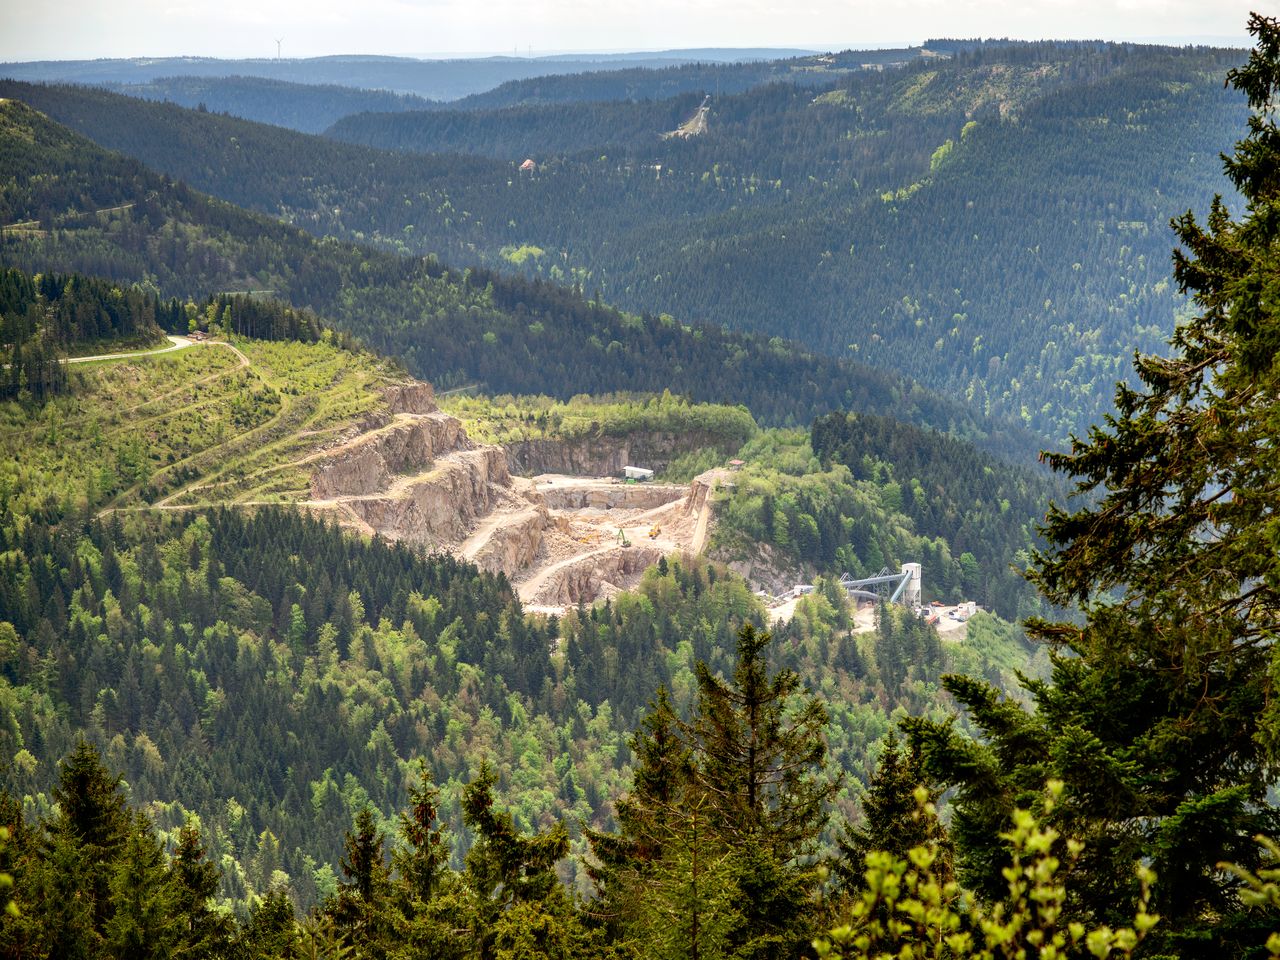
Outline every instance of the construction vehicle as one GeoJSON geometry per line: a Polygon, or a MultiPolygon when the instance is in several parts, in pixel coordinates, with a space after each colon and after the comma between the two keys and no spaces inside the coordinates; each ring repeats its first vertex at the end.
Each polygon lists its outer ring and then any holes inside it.
{"type": "Polygon", "coordinates": [[[650,528],[648,532],[648,537],[652,540],[657,538],[661,532],[661,526],[655,525],[650,528]]]}
{"type": "Polygon", "coordinates": [[[631,545],[631,541],[627,538],[625,530],[619,528],[617,537],[620,547],[628,547],[631,545]]]}

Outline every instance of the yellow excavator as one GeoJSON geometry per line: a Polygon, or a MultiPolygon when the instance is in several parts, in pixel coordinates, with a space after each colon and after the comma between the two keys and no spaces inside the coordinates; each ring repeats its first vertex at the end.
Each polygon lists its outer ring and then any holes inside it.
{"type": "Polygon", "coordinates": [[[659,525],[652,526],[648,532],[649,539],[654,540],[660,535],[661,529],[659,525]]]}

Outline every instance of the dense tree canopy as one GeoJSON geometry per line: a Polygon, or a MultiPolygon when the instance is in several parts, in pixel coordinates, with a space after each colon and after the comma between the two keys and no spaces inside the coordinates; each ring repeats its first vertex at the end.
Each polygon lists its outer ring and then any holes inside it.
{"type": "Polygon", "coordinates": [[[1280,222],[1280,134],[1273,111],[1280,80],[1280,21],[1255,15],[1249,27],[1260,41],[1248,64],[1228,76],[1254,108],[1248,131],[1225,167],[1246,205],[1238,220],[1216,199],[1203,226],[1190,212],[1176,221],[1175,278],[1200,311],[1174,334],[1169,355],[1139,358],[1139,388],[1118,387],[1115,415],[1048,461],[1092,496],[1050,512],[1045,531],[1049,546],[1037,558],[1032,578],[1052,603],[1081,605],[1085,624],[1033,623],[1035,634],[1061,647],[1050,682],[1031,685],[1035,714],[1002,699],[983,682],[953,677],[947,683],[987,735],[985,744],[965,741],[947,726],[917,721],[910,726],[936,778],[960,786],[954,823],[963,877],[988,896],[1000,890],[1001,845],[994,828],[1050,775],[1066,782],[1066,802],[1055,815],[1070,833],[1097,841],[1073,907],[1080,915],[1111,919],[1129,908],[1138,891],[1129,866],[1138,858],[1150,862],[1162,878],[1154,890],[1166,949],[1183,957],[1238,955],[1262,938],[1218,862],[1254,860],[1253,834],[1280,827],[1266,794],[1276,777],[1274,638],[1278,605],[1275,536],[1279,380],[1275,361],[1280,344],[1275,243],[1280,222]]]}

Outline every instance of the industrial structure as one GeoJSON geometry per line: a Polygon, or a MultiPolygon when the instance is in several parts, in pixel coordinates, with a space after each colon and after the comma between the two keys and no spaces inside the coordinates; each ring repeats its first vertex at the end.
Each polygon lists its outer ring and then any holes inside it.
{"type": "Polygon", "coordinates": [[[841,575],[839,583],[851,597],[878,601],[899,602],[910,609],[918,609],[921,603],[921,581],[922,569],[920,563],[904,563],[899,573],[891,573],[887,566],[874,576],[862,578],[853,578],[847,573],[841,575]]]}

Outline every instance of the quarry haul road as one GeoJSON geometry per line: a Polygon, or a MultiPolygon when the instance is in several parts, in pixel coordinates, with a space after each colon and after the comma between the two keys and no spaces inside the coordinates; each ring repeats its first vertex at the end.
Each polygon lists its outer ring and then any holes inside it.
{"type": "Polygon", "coordinates": [[[66,358],[61,362],[69,364],[92,362],[110,360],[147,357],[171,352],[194,346],[194,341],[187,338],[168,334],[167,339],[171,342],[170,346],[152,350],[105,354],[82,357],[66,358]]]}

